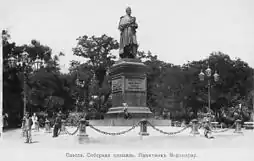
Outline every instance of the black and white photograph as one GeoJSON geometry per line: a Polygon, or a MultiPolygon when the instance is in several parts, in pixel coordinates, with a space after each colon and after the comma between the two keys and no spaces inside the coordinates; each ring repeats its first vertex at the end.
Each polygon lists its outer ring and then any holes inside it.
{"type": "Polygon", "coordinates": [[[4,161],[71,161],[75,160],[152,161],[180,161],[184,160],[201,161],[250,161],[254,160],[254,0],[249,0],[0,0],[0,65],[0,88],[0,158],[4,161]]]}

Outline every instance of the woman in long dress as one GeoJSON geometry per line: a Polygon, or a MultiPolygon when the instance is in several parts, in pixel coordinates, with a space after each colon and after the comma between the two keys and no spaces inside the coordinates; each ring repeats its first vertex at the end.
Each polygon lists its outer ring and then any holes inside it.
{"type": "Polygon", "coordinates": [[[32,129],[34,130],[38,130],[38,116],[37,118],[36,113],[34,113],[32,117],[32,123],[33,121],[32,129]]]}

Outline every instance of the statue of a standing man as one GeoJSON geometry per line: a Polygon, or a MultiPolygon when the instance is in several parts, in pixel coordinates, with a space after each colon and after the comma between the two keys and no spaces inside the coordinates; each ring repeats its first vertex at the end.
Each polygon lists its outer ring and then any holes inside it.
{"type": "Polygon", "coordinates": [[[126,15],[120,18],[119,27],[118,27],[121,32],[120,41],[120,49],[119,56],[122,58],[135,58],[136,56],[138,45],[136,37],[136,30],[138,27],[137,23],[136,22],[136,18],[131,16],[131,9],[129,6],[126,10],[126,15]]]}

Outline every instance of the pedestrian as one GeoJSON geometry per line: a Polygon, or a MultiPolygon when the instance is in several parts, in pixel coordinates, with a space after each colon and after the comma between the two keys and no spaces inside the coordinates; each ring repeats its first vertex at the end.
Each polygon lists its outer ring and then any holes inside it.
{"type": "Polygon", "coordinates": [[[127,108],[125,108],[124,111],[124,119],[130,119],[131,117],[130,113],[129,113],[127,108]]]}
{"type": "Polygon", "coordinates": [[[32,131],[31,133],[32,129],[32,127],[31,129],[33,123],[31,117],[29,117],[29,113],[26,113],[24,119],[24,127],[23,127],[26,139],[25,143],[32,143],[32,131]]]}
{"type": "Polygon", "coordinates": [[[207,118],[204,122],[204,126],[203,124],[204,130],[204,136],[209,139],[214,138],[211,134],[212,132],[212,130],[208,119],[207,118]]]}
{"type": "Polygon", "coordinates": [[[8,127],[8,114],[6,112],[3,116],[3,125],[4,129],[8,127]]]}
{"type": "Polygon", "coordinates": [[[124,115],[124,119],[130,119],[131,117],[130,113],[128,111],[128,104],[127,103],[123,103],[124,109],[123,108],[124,115]]]}
{"type": "Polygon", "coordinates": [[[39,127],[38,118],[35,112],[32,117],[33,124],[32,127],[33,130],[39,131],[39,127]]]}
{"type": "Polygon", "coordinates": [[[57,117],[56,117],[53,129],[53,137],[57,137],[59,133],[61,126],[61,118],[60,114],[57,114],[57,117]]]}

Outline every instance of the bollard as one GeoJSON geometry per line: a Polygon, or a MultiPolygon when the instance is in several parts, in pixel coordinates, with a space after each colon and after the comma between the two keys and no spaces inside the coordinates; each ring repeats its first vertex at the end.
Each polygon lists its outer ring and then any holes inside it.
{"type": "Polygon", "coordinates": [[[23,118],[22,121],[22,128],[21,126],[22,130],[22,136],[25,137],[25,118],[23,118]]]}
{"type": "Polygon", "coordinates": [[[192,128],[190,133],[194,135],[199,135],[200,134],[198,130],[198,120],[196,119],[194,119],[190,122],[192,123],[192,128]]]}
{"type": "Polygon", "coordinates": [[[79,143],[81,144],[85,143],[88,139],[88,136],[86,132],[86,125],[87,127],[89,123],[86,119],[82,118],[80,121],[79,131],[78,138],[79,143]]]}
{"type": "Polygon", "coordinates": [[[60,134],[64,134],[66,129],[66,124],[65,126],[66,121],[65,120],[61,120],[61,125],[60,134]]]}
{"type": "Polygon", "coordinates": [[[147,120],[146,119],[142,119],[140,122],[140,130],[139,135],[144,136],[148,136],[149,134],[147,131],[147,120]]]}
{"type": "Polygon", "coordinates": [[[234,133],[242,133],[241,128],[241,119],[240,121],[239,119],[235,121],[235,129],[234,133]]]}
{"type": "Polygon", "coordinates": [[[51,133],[50,121],[48,120],[46,120],[45,123],[45,132],[47,133],[51,133]]]}

